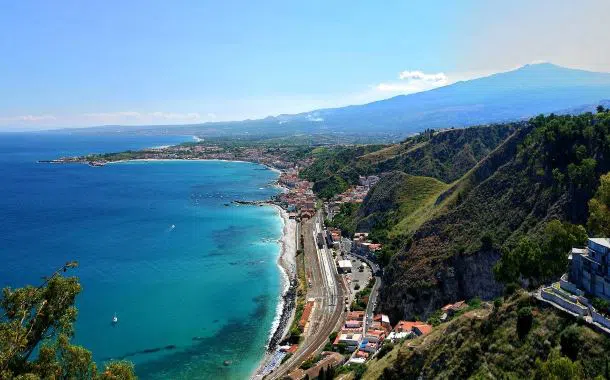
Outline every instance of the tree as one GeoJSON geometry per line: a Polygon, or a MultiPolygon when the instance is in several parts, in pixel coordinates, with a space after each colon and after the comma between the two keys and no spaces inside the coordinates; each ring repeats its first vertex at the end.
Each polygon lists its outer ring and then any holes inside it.
{"type": "Polygon", "coordinates": [[[588,227],[593,236],[606,237],[610,236],[610,172],[600,177],[600,184],[594,197],[589,202],[589,212],[588,227]]]}
{"type": "Polygon", "coordinates": [[[546,225],[543,236],[544,250],[544,259],[543,270],[545,277],[555,276],[564,272],[567,266],[569,252],[572,247],[578,246],[582,246],[586,244],[587,236],[585,229],[581,226],[568,223],[562,223],[558,220],[553,220],[546,225]]]}
{"type": "Polygon", "coordinates": [[[81,292],[81,287],[76,277],[63,277],[64,272],[77,266],[77,262],[69,262],[57,270],[38,287],[28,286],[17,289],[5,288],[0,299],[0,311],[3,315],[0,319],[0,378],[45,379],[135,379],[133,366],[126,362],[112,362],[107,365],[103,373],[99,374],[90,352],[83,347],[72,345],[69,340],[73,335],[73,326],[78,311],[74,305],[76,297],[81,292]],[[31,356],[38,349],[37,359],[31,360],[31,356]]]}
{"type": "Polygon", "coordinates": [[[493,238],[491,234],[489,233],[485,233],[481,238],[481,250],[486,251],[492,250],[493,248],[493,238]]]}
{"type": "Polygon", "coordinates": [[[604,113],[606,110],[605,109],[602,105],[598,105],[596,108],[597,113],[604,113]]]}
{"type": "Polygon", "coordinates": [[[557,350],[552,350],[545,362],[543,362],[538,358],[536,361],[536,370],[534,374],[534,379],[541,380],[577,380],[585,378],[584,372],[580,362],[574,362],[568,358],[561,356],[557,350]]]}
{"type": "Polygon", "coordinates": [[[529,332],[532,326],[533,322],[533,318],[532,311],[530,307],[523,307],[518,310],[517,317],[517,332],[520,338],[525,337],[529,332]]]}
{"type": "Polygon", "coordinates": [[[571,325],[561,332],[560,337],[561,353],[568,357],[572,360],[576,360],[582,343],[581,340],[579,328],[577,325],[571,325]]]}

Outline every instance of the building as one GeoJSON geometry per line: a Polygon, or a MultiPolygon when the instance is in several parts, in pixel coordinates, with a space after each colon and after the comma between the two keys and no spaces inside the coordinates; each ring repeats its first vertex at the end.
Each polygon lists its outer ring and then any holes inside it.
{"type": "Polygon", "coordinates": [[[342,331],[338,334],[333,343],[334,347],[340,344],[344,344],[348,352],[352,352],[356,350],[359,346],[362,339],[362,334],[357,333],[345,332],[342,331]]]}
{"type": "Polygon", "coordinates": [[[304,330],[309,321],[310,316],[314,306],[315,302],[314,300],[310,299],[306,304],[304,308],[303,312],[298,324],[300,329],[304,330]]]}
{"type": "Polygon", "coordinates": [[[379,323],[381,327],[387,331],[391,331],[391,326],[389,317],[387,315],[383,314],[377,314],[373,317],[373,321],[379,323]]]}
{"type": "Polygon", "coordinates": [[[395,326],[393,331],[396,333],[400,333],[411,332],[418,336],[424,335],[432,331],[432,326],[424,322],[418,321],[399,321],[397,325],[395,326]]]}
{"type": "Polygon", "coordinates": [[[338,267],[339,273],[351,273],[352,271],[352,264],[350,260],[339,260],[338,263],[338,267]]]}
{"type": "Polygon", "coordinates": [[[463,300],[457,302],[453,304],[448,304],[442,307],[441,311],[449,316],[453,315],[459,311],[464,309],[468,306],[463,300]]]}
{"type": "Polygon", "coordinates": [[[578,288],[591,295],[610,300],[610,238],[589,238],[588,243],[586,248],[573,248],[570,255],[570,263],[569,280],[578,288]]]}

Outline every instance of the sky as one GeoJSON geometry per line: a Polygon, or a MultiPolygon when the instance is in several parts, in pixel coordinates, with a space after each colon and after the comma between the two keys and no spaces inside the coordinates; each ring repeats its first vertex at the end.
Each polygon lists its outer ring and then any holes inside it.
{"type": "Polygon", "coordinates": [[[179,124],[243,119],[363,103],[424,90],[519,67],[524,64],[545,61],[568,67],[610,72],[610,51],[607,47],[610,7],[609,0],[417,1],[285,1],[177,1],[23,1],[3,2],[0,14],[0,131],[31,130],[116,124],[128,125],[179,124]]]}

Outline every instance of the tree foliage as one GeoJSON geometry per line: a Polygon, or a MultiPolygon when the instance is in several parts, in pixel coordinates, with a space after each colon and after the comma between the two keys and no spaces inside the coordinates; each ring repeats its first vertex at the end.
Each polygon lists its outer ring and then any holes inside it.
{"type": "Polygon", "coordinates": [[[536,370],[534,374],[534,379],[539,380],[574,380],[585,379],[585,375],[582,366],[579,362],[574,362],[569,358],[561,356],[557,350],[552,350],[546,361],[543,361],[538,358],[536,360],[536,370]]]}
{"type": "Polygon", "coordinates": [[[589,212],[588,227],[593,236],[606,237],[610,236],[610,172],[600,177],[600,184],[594,197],[589,202],[589,212]]]}
{"type": "Polygon", "coordinates": [[[516,247],[511,250],[505,249],[501,259],[494,269],[496,278],[506,283],[513,282],[521,278],[532,279],[545,279],[561,275],[567,269],[569,251],[573,247],[585,245],[587,237],[585,229],[581,226],[561,222],[556,219],[547,224],[542,235],[537,238],[525,236],[519,242],[516,247]]]}
{"type": "Polygon", "coordinates": [[[45,280],[43,284],[37,287],[31,286],[15,289],[5,288],[0,299],[0,311],[3,315],[0,319],[0,379],[7,379],[135,379],[133,366],[126,362],[109,362],[102,373],[98,373],[96,365],[93,361],[91,352],[82,347],[70,344],[74,331],[73,326],[78,312],[74,305],[76,297],[81,292],[81,287],[76,277],[64,277],[63,273],[78,265],[74,262],[69,262],[45,280]],[[38,350],[37,356],[33,355],[38,350]]]}

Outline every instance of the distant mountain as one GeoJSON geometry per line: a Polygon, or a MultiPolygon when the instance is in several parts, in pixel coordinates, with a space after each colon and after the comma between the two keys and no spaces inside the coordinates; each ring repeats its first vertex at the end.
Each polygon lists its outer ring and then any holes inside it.
{"type": "Polygon", "coordinates": [[[301,122],[314,118],[330,129],[351,130],[375,130],[398,131],[406,133],[416,132],[429,128],[460,127],[524,119],[542,113],[548,113],[594,103],[610,97],[610,73],[600,73],[564,68],[550,63],[527,65],[515,70],[458,83],[423,92],[407,95],[402,95],[364,105],[322,110],[283,118],[284,122],[301,122]]]}
{"type": "Polygon", "coordinates": [[[384,133],[407,135],[430,128],[461,127],[526,119],[537,114],[556,112],[564,113],[574,109],[590,107],[603,99],[610,99],[610,74],[565,68],[548,63],[526,65],[518,69],[472,80],[458,82],[450,85],[423,92],[395,97],[362,105],[317,110],[293,115],[282,115],[256,120],[208,123],[182,126],[142,127],[100,127],[81,131],[89,133],[112,132],[146,133],[154,131],[165,133],[198,134],[203,136],[241,134],[257,135],[265,134],[322,133],[329,132],[373,134],[384,133]]]}

